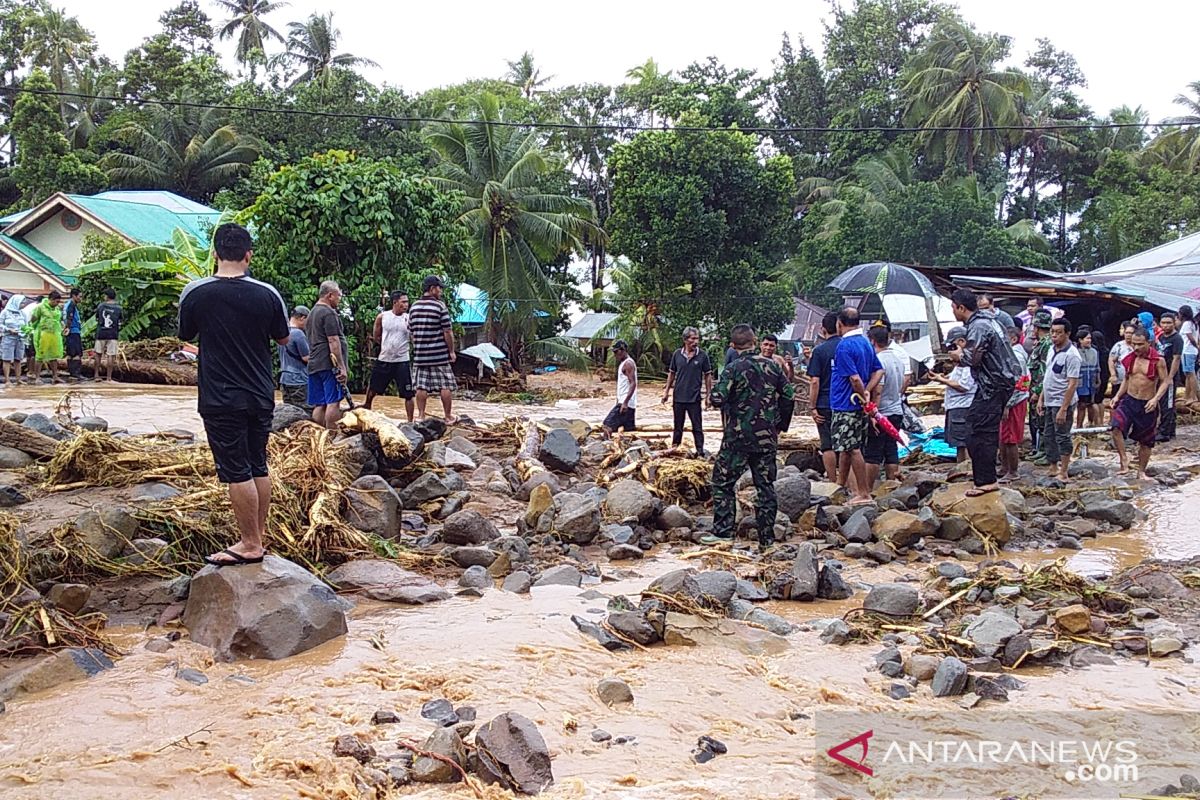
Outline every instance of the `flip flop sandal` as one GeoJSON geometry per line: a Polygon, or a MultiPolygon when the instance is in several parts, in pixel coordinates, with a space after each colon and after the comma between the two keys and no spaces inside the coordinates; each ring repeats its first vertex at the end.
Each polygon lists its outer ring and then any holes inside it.
{"type": "Polygon", "coordinates": [[[226,560],[216,559],[210,556],[204,559],[207,564],[218,567],[249,565],[262,563],[266,554],[253,558],[246,557],[230,549],[225,549],[220,553],[230,556],[232,560],[226,560]]]}

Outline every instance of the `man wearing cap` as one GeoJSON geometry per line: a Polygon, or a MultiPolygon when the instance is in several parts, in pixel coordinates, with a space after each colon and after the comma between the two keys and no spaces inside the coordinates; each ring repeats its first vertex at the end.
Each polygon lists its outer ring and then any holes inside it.
{"type": "Polygon", "coordinates": [[[1041,308],[1034,313],[1031,325],[1032,335],[1025,339],[1029,354],[1030,398],[1028,405],[1028,418],[1032,447],[1032,459],[1037,465],[1048,466],[1049,462],[1045,457],[1043,437],[1045,422],[1038,402],[1042,393],[1048,353],[1052,345],[1050,331],[1053,317],[1051,310],[1041,308]]]}
{"type": "Polygon", "coordinates": [[[429,393],[439,393],[442,404],[445,422],[451,425],[455,421],[452,412],[452,392],[457,386],[452,367],[456,359],[455,344],[450,316],[443,300],[444,284],[438,275],[428,275],[422,283],[422,296],[412,307],[408,313],[413,371],[413,384],[416,395],[416,417],[419,422],[425,419],[429,393]]]}
{"type": "Polygon", "coordinates": [[[1020,371],[1018,364],[1009,344],[1001,333],[995,318],[979,310],[975,294],[969,290],[958,289],[951,296],[953,311],[957,320],[965,325],[967,334],[962,352],[962,363],[970,367],[976,383],[976,393],[967,417],[969,430],[967,447],[972,465],[974,488],[967,492],[967,496],[977,496],[998,490],[997,473],[997,455],[999,447],[1000,424],[1007,402],[1012,396],[1020,371]]]}
{"type": "Polygon", "coordinates": [[[617,403],[602,422],[606,437],[621,429],[627,433],[635,430],[638,380],[636,364],[629,355],[626,343],[622,340],[616,340],[612,347],[614,360],[617,371],[617,403]]]}
{"type": "Polygon", "coordinates": [[[311,310],[304,305],[298,305],[292,310],[289,321],[289,336],[286,343],[277,345],[281,367],[280,386],[284,403],[311,412],[313,407],[307,402],[308,375],[307,371],[310,349],[304,329],[311,310]]]}

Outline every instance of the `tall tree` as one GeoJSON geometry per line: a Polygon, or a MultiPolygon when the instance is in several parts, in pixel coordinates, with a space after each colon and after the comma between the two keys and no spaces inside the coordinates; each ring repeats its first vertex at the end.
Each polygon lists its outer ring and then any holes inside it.
{"type": "MultiPolygon", "coordinates": [[[[770,118],[773,126],[779,128],[822,128],[830,126],[830,113],[825,76],[819,61],[800,36],[798,43],[798,50],[794,50],[788,35],[784,34],[780,52],[771,81],[770,100],[770,118]]],[[[818,156],[827,152],[827,134],[816,132],[780,132],[773,135],[776,146],[796,159],[799,155],[818,156]]]]}
{"type": "Polygon", "coordinates": [[[129,122],[117,133],[130,152],[112,152],[105,156],[103,165],[114,182],[133,188],[167,189],[200,201],[208,200],[214,193],[248,172],[260,153],[260,144],[227,123],[224,112],[214,108],[199,108],[189,105],[195,98],[180,93],[173,103],[155,103],[145,108],[146,119],[129,122]]]}
{"type": "Polygon", "coordinates": [[[632,122],[642,122],[653,127],[657,116],[661,112],[663,99],[670,93],[674,80],[671,71],[663,71],[658,63],[651,57],[646,61],[628,70],[625,77],[633,82],[620,87],[618,94],[622,104],[634,109],[642,118],[632,122]]]}
{"type": "Polygon", "coordinates": [[[690,111],[697,123],[721,127],[757,128],[763,125],[760,112],[767,93],[766,81],[758,78],[753,70],[728,68],[715,57],[710,57],[703,62],[693,63],[680,73],[679,80],[672,85],[670,93],[662,99],[661,106],[666,118],[676,119],[690,111]]]}
{"type": "Polygon", "coordinates": [[[1164,164],[1172,168],[1190,173],[1200,168],[1200,81],[1194,81],[1187,86],[1194,97],[1184,93],[1176,95],[1174,102],[1185,110],[1183,114],[1166,120],[1166,124],[1170,127],[1160,133],[1147,148],[1147,156],[1149,160],[1164,164]]]}
{"type": "Polygon", "coordinates": [[[503,107],[494,95],[477,96],[470,122],[437,123],[427,129],[427,138],[438,157],[434,181],[440,188],[461,194],[462,200],[459,217],[469,230],[475,281],[488,294],[487,325],[493,341],[517,359],[525,343],[533,337],[537,314],[556,313],[561,293],[550,281],[545,265],[567,253],[583,253],[585,238],[603,236],[597,225],[595,209],[589,201],[544,190],[550,172],[560,168],[543,151],[538,131],[496,124],[506,122],[503,107]]]}
{"type": "Polygon", "coordinates": [[[8,91],[0,93],[0,137],[7,137],[8,161],[10,165],[15,161],[15,144],[9,129],[15,96],[12,92],[18,87],[18,75],[24,68],[27,58],[27,43],[36,14],[36,3],[32,0],[0,0],[0,18],[4,21],[0,28],[0,86],[8,91]]]}
{"type": "Polygon", "coordinates": [[[507,81],[521,91],[525,98],[531,100],[540,89],[551,80],[554,76],[541,77],[541,71],[535,64],[533,54],[527,50],[516,61],[507,61],[508,71],[505,77],[507,81]]]}
{"type": "Polygon", "coordinates": [[[997,64],[1007,54],[1008,40],[994,35],[980,36],[959,20],[942,20],[905,70],[903,88],[906,104],[906,120],[927,130],[917,136],[930,154],[939,153],[948,167],[961,157],[968,174],[974,173],[978,159],[993,156],[1003,148],[1004,133],[994,127],[1020,125],[1019,97],[1029,92],[1028,78],[1015,70],[999,70],[997,64]]]}
{"type": "Polygon", "coordinates": [[[300,70],[300,75],[292,82],[292,88],[307,83],[314,83],[324,88],[329,87],[335,69],[351,69],[361,66],[378,67],[374,61],[347,53],[336,53],[341,33],[333,24],[333,13],[323,15],[313,14],[304,22],[290,22],[285,58],[292,65],[300,70]]]}
{"type": "Polygon", "coordinates": [[[249,66],[251,81],[255,79],[258,64],[265,59],[266,43],[272,39],[280,43],[284,43],[284,37],[273,27],[266,22],[264,17],[288,5],[280,0],[216,0],[217,5],[232,16],[219,24],[218,37],[223,40],[238,36],[235,57],[241,64],[249,66]]]}
{"type": "Polygon", "coordinates": [[[25,91],[16,100],[12,124],[12,134],[17,144],[17,158],[13,176],[23,204],[30,206],[37,204],[56,191],[95,191],[104,183],[104,176],[96,167],[81,160],[79,155],[71,151],[68,141],[62,132],[62,119],[55,99],[44,93],[53,90],[53,85],[43,70],[35,69],[25,82],[25,91]]]}
{"type": "Polygon", "coordinates": [[[67,99],[67,110],[66,127],[70,144],[76,151],[86,147],[99,126],[115,107],[114,101],[107,99],[117,94],[117,73],[111,69],[84,67],[68,87],[74,96],[67,99]]]}
{"type": "MultiPolygon", "coordinates": [[[[26,53],[33,66],[46,69],[54,90],[62,92],[68,83],[69,78],[78,73],[80,67],[91,62],[95,51],[95,42],[92,34],[81,25],[76,17],[68,16],[65,9],[56,9],[43,0],[38,7],[37,14],[30,24],[29,34],[26,43],[26,53]]],[[[59,98],[60,115],[65,118],[67,113],[66,98],[59,98]]]]}
{"type": "Polygon", "coordinates": [[[211,19],[199,6],[197,0],[182,0],[178,5],[164,12],[159,18],[160,23],[171,40],[182,47],[193,57],[213,54],[212,40],[215,34],[211,19]]]}

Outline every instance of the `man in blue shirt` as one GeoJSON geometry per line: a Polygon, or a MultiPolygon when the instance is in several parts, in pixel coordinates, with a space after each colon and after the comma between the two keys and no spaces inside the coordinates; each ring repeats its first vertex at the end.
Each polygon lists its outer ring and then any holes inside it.
{"type": "Polygon", "coordinates": [[[69,293],[69,298],[64,307],[63,317],[65,346],[65,351],[70,382],[74,383],[82,380],[82,366],[83,348],[81,334],[81,318],[79,306],[82,297],[80,288],[72,287],[69,293]]]}
{"type": "Polygon", "coordinates": [[[284,403],[311,412],[313,407],[307,402],[307,390],[308,382],[307,365],[310,349],[304,329],[310,313],[310,308],[299,304],[292,310],[289,321],[289,335],[287,344],[278,345],[278,349],[281,367],[280,384],[284,403]]]}
{"type": "Polygon", "coordinates": [[[868,483],[866,466],[862,450],[867,440],[868,419],[862,407],[883,376],[882,364],[860,326],[858,310],[845,307],[838,315],[837,330],[841,338],[834,359],[830,389],[833,449],[838,455],[838,484],[846,488],[852,471],[854,476],[853,495],[847,504],[852,506],[873,504],[868,483]]]}

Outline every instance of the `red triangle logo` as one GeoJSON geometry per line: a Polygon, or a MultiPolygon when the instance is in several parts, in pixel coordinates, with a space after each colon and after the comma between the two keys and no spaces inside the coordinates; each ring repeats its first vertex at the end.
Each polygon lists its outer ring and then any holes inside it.
{"type": "Polygon", "coordinates": [[[843,742],[827,750],[827,754],[835,760],[868,776],[873,776],[873,770],[865,764],[868,752],[869,740],[873,735],[873,729],[843,742]],[[861,747],[861,755],[856,762],[842,752],[855,747],[861,747]]]}

